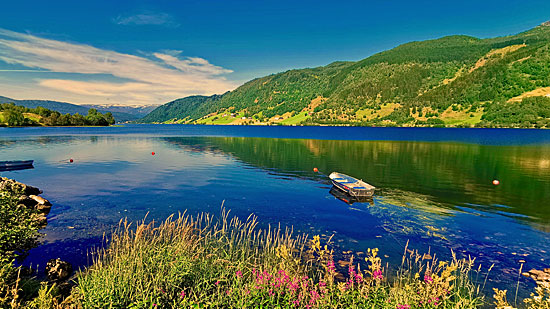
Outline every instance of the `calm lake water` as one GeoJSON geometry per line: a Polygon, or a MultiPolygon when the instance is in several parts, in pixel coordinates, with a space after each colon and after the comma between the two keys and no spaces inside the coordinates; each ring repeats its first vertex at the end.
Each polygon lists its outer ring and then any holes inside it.
{"type": "MultiPolygon", "coordinates": [[[[379,247],[386,263],[399,264],[406,242],[411,248],[449,259],[451,249],[460,257],[472,256],[483,266],[482,277],[490,265],[494,263],[489,284],[515,290],[520,263],[525,262],[524,269],[549,267],[550,261],[550,130],[431,129],[409,128],[295,127],[198,126],[176,125],[130,125],[121,127],[97,128],[0,128],[0,160],[35,159],[35,169],[0,173],[4,176],[41,188],[53,204],[42,245],[31,252],[25,263],[43,265],[50,258],[59,257],[80,266],[87,265],[87,252],[101,243],[102,235],[111,231],[121,218],[161,220],[174,213],[186,211],[190,214],[205,212],[219,214],[222,203],[235,215],[245,218],[253,212],[263,224],[293,226],[295,231],[316,235],[334,235],[334,244],[339,255],[344,251],[365,252],[367,248],[379,247]],[[313,173],[314,166],[324,173],[339,171],[363,179],[379,188],[372,201],[350,205],[330,194],[331,185],[326,177],[313,173]],[[501,181],[499,187],[492,184],[493,178],[501,181]]],[[[524,288],[533,286],[527,279],[519,278],[524,288]]]]}

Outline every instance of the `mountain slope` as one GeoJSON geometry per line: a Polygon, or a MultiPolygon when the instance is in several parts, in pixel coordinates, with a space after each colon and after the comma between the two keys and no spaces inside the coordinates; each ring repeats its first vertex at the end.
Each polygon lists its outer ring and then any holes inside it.
{"type": "Polygon", "coordinates": [[[94,108],[101,112],[111,112],[118,122],[133,121],[142,117],[152,110],[154,107],[137,107],[115,106],[87,105],[79,105],[63,102],[44,100],[18,100],[0,96],[0,104],[5,103],[11,103],[33,109],[40,106],[63,114],[74,114],[78,113],[81,115],[87,115],[89,109],[94,108]]]}
{"type": "Polygon", "coordinates": [[[545,100],[544,95],[550,95],[550,26],[544,24],[533,29],[516,35],[489,39],[479,39],[467,36],[450,36],[434,40],[407,43],[356,62],[336,62],[324,67],[294,70],[255,79],[228,93],[197,101],[197,97],[183,98],[161,106],[142,120],[146,122],[173,121],[189,123],[312,124],[348,124],[352,125],[403,126],[507,126],[540,127],[550,126],[550,120],[545,116],[550,110],[550,98],[545,100]],[[502,110],[515,111],[517,117],[510,121],[506,120],[502,110]],[[541,99],[529,99],[522,105],[516,103],[530,96],[541,96],[541,99]]]}
{"type": "Polygon", "coordinates": [[[0,96],[0,103],[14,103],[18,105],[33,109],[39,106],[52,110],[57,111],[63,114],[73,114],[78,113],[82,115],[86,115],[89,108],[74,104],[54,101],[42,100],[17,100],[5,97],[0,96]]]}

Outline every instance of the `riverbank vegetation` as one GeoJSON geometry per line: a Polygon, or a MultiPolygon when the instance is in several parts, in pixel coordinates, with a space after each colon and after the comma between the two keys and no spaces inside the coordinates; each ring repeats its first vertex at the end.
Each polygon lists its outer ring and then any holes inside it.
{"type": "MultiPolygon", "coordinates": [[[[506,292],[497,290],[494,299],[484,297],[482,291],[489,272],[476,267],[475,261],[455,258],[447,262],[439,261],[405,247],[401,265],[392,271],[381,258],[377,248],[368,249],[366,257],[356,260],[352,257],[343,267],[335,259],[329,238],[314,237],[309,239],[306,235],[293,235],[292,230],[279,228],[259,229],[255,218],[250,217],[245,221],[230,217],[228,212],[223,211],[220,220],[204,213],[194,217],[184,215],[170,218],[158,225],[154,223],[134,225],[123,221],[108,241],[109,245],[93,254],[93,265],[77,275],[76,284],[69,296],[62,300],[54,286],[43,285],[35,299],[31,302],[32,306],[46,308],[287,308],[474,308],[493,306],[507,309],[506,292]]],[[[548,290],[527,301],[548,303],[548,290]]],[[[530,308],[548,308],[533,305],[529,302],[530,308]]]]}
{"type": "Polygon", "coordinates": [[[32,294],[31,290],[38,291],[37,282],[31,279],[23,278],[21,267],[14,267],[14,261],[23,259],[29,250],[38,244],[39,230],[43,223],[38,219],[41,215],[37,209],[30,208],[20,203],[19,197],[24,194],[23,189],[17,185],[13,185],[7,182],[0,182],[0,308],[8,308],[13,305],[27,301],[32,294]]]}
{"type": "Polygon", "coordinates": [[[103,114],[94,109],[89,109],[86,117],[77,113],[73,115],[69,114],[64,114],[41,107],[33,108],[28,108],[23,106],[19,106],[12,103],[5,103],[0,105],[0,125],[15,127],[18,126],[106,126],[114,124],[115,120],[113,116],[110,112],[103,114]]]}

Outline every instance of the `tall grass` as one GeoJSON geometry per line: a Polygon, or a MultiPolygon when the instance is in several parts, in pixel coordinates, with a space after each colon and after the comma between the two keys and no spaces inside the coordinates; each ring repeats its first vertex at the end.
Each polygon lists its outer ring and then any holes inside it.
{"type": "Polygon", "coordinates": [[[258,229],[256,218],[250,217],[245,221],[229,217],[229,212],[223,210],[219,219],[207,214],[195,216],[183,215],[169,218],[157,226],[154,222],[134,226],[126,221],[121,222],[118,229],[109,240],[109,245],[93,254],[93,266],[78,274],[77,285],[64,305],[86,308],[198,308],[208,307],[229,308],[295,308],[473,308],[482,304],[482,298],[470,279],[473,262],[454,258],[448,263],[425,258],[416,252],[406,253],[399,271],[390,280],[376,249],[369,249],[364,263],[355,263],[352,257],[347,270],[336,270],[332,251],[317,235],[310,239],[305,235],[293,235],[291,229],[274,228],[258,229]],[[360,264],[367,266],[362,271],[360,264]]]}

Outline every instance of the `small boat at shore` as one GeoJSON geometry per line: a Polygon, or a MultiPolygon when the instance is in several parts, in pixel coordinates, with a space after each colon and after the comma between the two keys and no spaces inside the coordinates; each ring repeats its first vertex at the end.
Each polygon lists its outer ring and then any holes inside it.
{"type": "Polygon", "coordinates": [[[358,197],[370,197],[374,195],[375,187],[361,180],[355,178],[351,176],[336,172],[332,172],[329,176],[331,180],[333,185],[337,188],[345,192],[351,196],[358,197]]]}
{"type": "Polygon", "coordinates": [[[22,161],[0,161],[0,171],[6,171],[19,170],[33,168],[33,160],[24,160],[22,161]]]}

